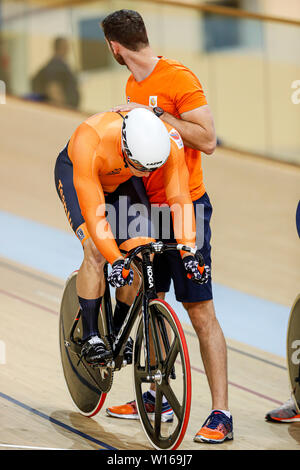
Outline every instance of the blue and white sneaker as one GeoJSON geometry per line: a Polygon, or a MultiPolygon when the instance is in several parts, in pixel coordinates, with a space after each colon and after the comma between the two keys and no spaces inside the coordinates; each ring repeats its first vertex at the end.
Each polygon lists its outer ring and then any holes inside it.
{"type": "MultiPolygon", "coordinates": [[[[120,406],[114,406],[106,409],[106,413],[110,416],[118,418],[129,419],[139,419],[139,417],[135,400],[120,406]]],[[[150,392],[146,391],[143,395],[145,406],[149,419],[154,420],[155,416],[155,399],[150,392]]],[[[168,402],[162,404],[162,409],[161,422],[172,422],[174,417],[174,413],[168,402]]]]}
{"type": "Polygon", "coordinates": [[[227,440],[233,440],[233,424],[232,417],[228,418],[222,411],[218,410],[214,410],[208,417],[199,431],[194,438],[194,442],[217,443],[221,443],[227,440]]]}

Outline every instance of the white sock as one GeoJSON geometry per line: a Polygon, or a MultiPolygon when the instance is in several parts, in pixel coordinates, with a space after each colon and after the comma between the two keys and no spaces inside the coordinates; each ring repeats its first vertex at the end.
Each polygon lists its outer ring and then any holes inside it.
{"type": "MultiPolygon", "coordinates": [[[[152,396],[154,399],[156,396],[156,391],[151,389],[149,389],[149,392],[152,396]]],[[[168,402],[167,401],[165,397],[164,395],[162,401],[164,403],[168,402]]]]}
{"type": "Polygon", "coordinates": [[[217,409],[213,409],[212,412],[215,411],[220,411],[224,414],[229,418],[231,417],[231,415],[230,411],[226,410],[217,409]]]}

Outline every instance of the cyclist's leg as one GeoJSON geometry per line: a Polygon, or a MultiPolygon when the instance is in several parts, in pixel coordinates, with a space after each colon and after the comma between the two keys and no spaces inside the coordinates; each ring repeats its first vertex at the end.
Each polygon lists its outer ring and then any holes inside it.
{"type": "Polygon", "coordinates": [[[105,260],[96,248],[88,233],[80,208],[75,188],[73,182],[73,166],[68,156],[66,147],[60,154],[56,162],[55,171],[55,182],[57,191],[63,205],[67,217],[72,229],[82,244],[83,248],[84,257],[77,276],[76,283],[78,298],[81,309],[81,314],[83,329],[82,339],[87,340],[94,336],[99,335],[98,328],[98,318],[101,301],[104,291],[104,285],[103,268],[105,260]]]}
{"type": "MultiPolygon", "coordinates": [[[[137,233],[131,232],[127,234],[127,240],[122,240],[121,249],[127,251],[135,247],[156,240],[150,236],[156,232],[151,224],[150,216],[151,214],[151,208],[141,178],[134,177],[119,187],[120,195],[126,196],[127,202],[125,209],[127,211],[127,207],[131,207],[135,204],[143,205],[145,212],[139,219],[141,228],[137,233]]],[[[116,295],[116,304],[115,313],[118,317],[119,324],[121,324],[125,317],[136,294],[138,283],[130,287],[126,286],[117,290],[116,295]]],[[[137,409],[134,401],[129,404],[108,408],[107,413],[111,416],[122,418],[134,419],[138,419],[137,409]]],[[[130,215],[126,218],[126,228],[134,224],[134,216],[130,215]]],[[[151,407],[153,404],[153,397],[146,394],[151,407]]],[[[151,335],[150,333],[150,356],[151,354],[151,335]]],[[[151,389],[155,389],[155,385],[151,384],[151,389]]],[[[138,276],[135,276],[138,282],[138,276]]],[[[119,211],[118,202],[117,205],[119,211]]]]}
{"type": "MultiPolygon", "coordinates": [[[[115,238],[121,250],[125,252],[140,245],[155,241],[151,236],[151,221],[150,219],[151,209],[143,183],[142,178],[132,177],[131,179],[120,185],[114,193],[106,196],[106,203],[109,204],[112,210],[108,212],[108,219],[110,222],[110,215],[113,214],[114,220],[111,221],[115,238]]],[[[121,288],[116,289],[116,304],[114,312],[114,321],[117,332],[124,320],[135,297],[139,284],[139,277],[135,271],[132,286],[127,285],[121,288]]]]}
{"type": "Polygon", "coordinates": [[[98,327],[98,318],[100,306],[105,289],[104,267],[106,260],[97,249],[91,238],[88,238],[83,245],[84,258],[77,274],[76,283],[77,293],[82,312],[83,330],[83,340],[99,334],[98,327]]]}
{"type": "Polygon", "coordinates": [[[153,264],[154,278],[158,298],[163,299],[165,298],[165,294],[170,291],[171,281],[172,279],[170,265],[168,259],[167,253],[162,253],[164,254],[156,255],[154,258],[153,264]]]}
{"type": "Polygon", "coordinates": [[[105,258],[101,254],[96,247],[92,239],[88,237],[83,244],[83,253],[84,255],[82,263],[78,271],[76,287],[77,287],[77,292],[80,297],[90,299],[104,296],[105,286],[104,271],[103,269],[106,262],[105,258]]]}

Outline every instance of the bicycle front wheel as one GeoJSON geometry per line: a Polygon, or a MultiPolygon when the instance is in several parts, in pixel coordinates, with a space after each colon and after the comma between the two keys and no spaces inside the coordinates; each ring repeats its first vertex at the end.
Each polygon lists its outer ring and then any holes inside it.
{"type": "Polygon", "coordinates": [[[165,301],[158,299],[150,300],[149,307],[150,368],[150,375],[147,366],[144,329],[142,318],[138,324],[134,352],[134,379],[137,407],[142,426],[150,442],[154,448],[162,450],[175,450],[181,443],[186,431],[189,419],[191,402],[191,374],[188,350],[182,327],[174,311],[165,301]],[[148,390],[151,383],[155,385],[156,394],[155,405],[144,404],[143,394],[148,390]]]}

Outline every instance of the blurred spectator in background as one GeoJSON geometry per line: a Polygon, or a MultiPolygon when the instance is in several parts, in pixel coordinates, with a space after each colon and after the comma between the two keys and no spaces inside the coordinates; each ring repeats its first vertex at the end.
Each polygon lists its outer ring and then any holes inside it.
{"type": "Polygon", "coordinates": [[[6,87],[6,92],[10,94],[10,62],[9,57],[6,51],[4,42],[3,41],[0,36],[0,80],[4,82],[6,87]]]}
{"type": "Polygon", "coordinates": [[[34,94],[35,99],[47,102],[60,106],[66,106],[74,108],[77,108],[79,104],[79,94],[77,80],[76,76],[71,69],[67,62],[67,58],[69,51],[69,43],[67,39],[60,37],[55,39],[54,44],[54,55],[46,65],[42,67],[32,79],[32,91],[34,94]]]}

